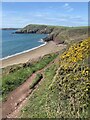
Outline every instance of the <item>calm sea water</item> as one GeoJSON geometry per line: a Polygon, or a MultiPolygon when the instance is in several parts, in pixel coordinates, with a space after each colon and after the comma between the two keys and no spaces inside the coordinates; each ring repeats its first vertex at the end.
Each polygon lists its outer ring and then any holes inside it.
{"type": "Polygon", "coordinates": [[[16,31],[14,30],[2,30],[2,58],[16,54],[30,49],[37,47],[45,43],[44,42],[40,42],[42,41],[39,41],[48,35],[42,34],[13,34],[11,33],[16,31]]]}

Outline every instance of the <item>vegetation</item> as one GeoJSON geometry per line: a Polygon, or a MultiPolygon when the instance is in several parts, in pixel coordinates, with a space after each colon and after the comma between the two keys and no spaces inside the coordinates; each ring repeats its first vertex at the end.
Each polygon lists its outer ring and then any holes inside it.
{"type": "Polygon", "coordinates": [[[37,70],[41,70],[42,69],[46,66],[53,60],[58,56],[58,53],[53,53],[49,55],[47,55],[41,59],[41,60],[36,62],[36,64],[32,64],[32,70],[36,72],[37,70]]]}
{"type": "MultiPolygon", "coordinates": [[[[16,66],[16,70],[13,70],[9,73],[5,75],[6,74],[3,74],[2,81],[2,97],[4,101],[6,97],[9,93],[10,92],[16,88],[27,80],[27,78],[31,76],[33,72],[37,72],[35,71],[42,69],[53,60],[57,57],[57,54],[53,54],[55,53],[48,55],[47,55],[42,58],[38,61],[31,64],[30,66],[26,65],[23,67],[18,67],[18,70],[16,66]]],[[[13,66],[12,67],[13,69],[13,66]]]]}
{"type": "Polygon", "coordinates": [[[86,39],[88,36],[88,26],[72,27],[61,26],[57,26],[41,25],[31,24],[29,25],[28,25],[21,29],[15,32],[18,33],[30,33],[49,34],[46,38],[45,38],[42,40],[49,42],[47,41],[52,41],[50,40],[57,42],[55,43],[64,44],[69,44],[74,41],[76,42],[77,41],[81,41],[82,39],[86,39]]]}
{"type": "MultiPolygon", "coordinates": [[[[44,71],[43,80],[39,86],[38,86],[37,90],[33,92],[32,96],[30,96],[28,103],[24,109],[22,109],[21,116],[21,118],[73,118],[90,118],[90,85],[89,73],[90,69],[88,63],[88,57],[90,52],[89,45],[90,38],[83,40],[83,38],[86,38],[87,34],[87,27],[77,27],[75,28],[71,27],[71,28],[67,27],[43,26],[43,24],[39,30],[38,25],[32,26],[34,25],[29,25],[31,26],[27,26],[20,31],[23,32],[30,32],[30,28],[33,29],[31,32],[38,33],[48,33],[53,35],[52,39],[56,40],[56,42],[59,41],[58,43],[65,43],[69,44],[69,46],[66,51],[65,51],[60,55],[59,60],[59,65],[54,61],[51,66],[47,65],[59,55],[57,54],[52,54],[45,56],[38,61],[31,64],[24,64],[22,68],[19,66],[15,68],[10,70],[10,72],[5,75],[6,74],[3,74],[2,83],[2,88],[3,98],[5,98],[7,94],[13,90],[18,86],[24,82],[31,75],[35,72],[44,68],[47,66],[49,67],[44,71]],[[47,31],[43,31],[43,29],[45,30],[47,31]]],[[[42,79],[42,74],[37,74],[36,77],[33,82],[30,86],[30,89],[34,88],[37,83],[42,79]]]]}
{"type": "Polygon", "coordinates": [[[31,97],[30,95],[29,101],[27,105],[22,111],[21,117],[27,118],[25,117],[32,118],[89,118],[90,116],[90,82],[89,77],[88,56],[90,51],[88,46],[89,44],[90,38],[87,39],[81,42],[77,43],[73,45],[65,52],[60,56],[60,64],[58,68],[55,64],[53,64],[47,69],[46,69],[44,73],[45,77],[43,81],[41,83],[38,88],[39,89],[35,91],[31,97]]]}
{"type": "Polygon", "coordinates": [[[43,75],[41,74],[37,74],[35,79],[34,79],[32,84],[30,85],[30,89],[34,88],[36,86],[34,85],[38,85],[37,84],[43,77],[43,75]]]}
{"type": "Polygon", "coordinates": [[[90,88],[89,71],[88,62],[89,48],[88,44],[90,39],[90,37],[82,42],[80,42],[77,44],[72,45],[68,50],[69,51],[63,52],[65,53],[60,56],[60,66],[58,70],[57,74],[55,77],[55,78],[50,86],[50,91],[47,96],[47,105],[46,103],[47,108],[47,112],[49,117],[56,117],[73,118],[86,118],[90,117],[89,112],[90,114],[90,88]],[[52,96],[57,96],[56,99],[52,96]]]}
{"type": "Polygon", "coordinates": [[[27,118],[46,118],[47,116],[46,109],[46,105],[45,107],[46,103],[46,98],[47,100],[46,96],[49,90],[48,88],[52,81],[53,77],[56,73],[56,71],[58,67],[54,64],[53,65],[46,69],[44,73],[44,77],[45,76],[43,81],[41,81],[41,83],[37,89],[32,95],[29,99],[29,101],[27,105],[23,110],[22,108],[22,112],[21,117],[24,118],[22,117],[27,118]]]}

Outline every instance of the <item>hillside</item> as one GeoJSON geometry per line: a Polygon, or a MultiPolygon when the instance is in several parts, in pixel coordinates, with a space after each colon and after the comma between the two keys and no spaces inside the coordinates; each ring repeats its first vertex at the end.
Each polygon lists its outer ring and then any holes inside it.
{"type": "Polygon", "coordinates": [[[89,73],[88,58],[90,50],[89,47],[90,38],[87,38],[87,27],[74,27],[76,28],[71,27],[47,26],[42,25],[40,30],[40,26],[36,25],[30,25],[18,31],[17,33],[27,33],[27,31],[22,32],[24,29],[27,30],[27,27],[29,31],[31,28],[31,34],[33,29],[37,28],[39,30],[34,33],[40,33],[42,29],[48,31],[46,34],[49,34],[47,38],[44,39],[45,41],[52,40],[58,44],[67,44],[67,47],[56,53],[56,52],[48,54],[39,58],[35,61],[29,61],[23,64],[12,65],[2,69],[2,89],[0,89],[0,93],[2,90],[2,98],[0,97],[1,100],[3,97],[3,116],[12,115],[12,112],[15,112],[15,110],[19,112],[18,109],[19,105],[22,106],[21,114],[20,117],[23,118],[86,118],[90,117],[89,113],[90,111],[90,86],[89,73]],[[22,102],[29,96],[29,100],[25,108],[22,104],[22,102]],[[24,89],[24,83],[26,87],[24,89]],[[32,94],[29,92],[32,91],[32,94]],[[12,98],[13,95],[14,101],[12,98]]]}
{"type": "Polygon", "coordinates": [[[44,71],[44,79],[39,86],[36,91],[35,90],[31,97],[30,95],[29,101],[27,105],[22,111],[21,117],[28,118],[71,118],[86,118],[90,117],[90,85],[89,74],[88,57],[90,50],[89,52],[89,47],[88,45],[90,41],[90,38],[89,38],[87,39],[86,39],[81,42],[76,43],[70,46],[63,54],[59,55],[59,65],[55,60],[51,66],[44,71]]]}
{"type": "Polygon", "coordinates": [[[42,34],[48,34],[48,36],[43,40],[46,41],[47,41],[47,42],[52,40],[53,41],[54,41],[58,44],[63,44],[61,43],[67,44],[71,43],[70,42],[75,40],[76,41],[82,41],[80,40],[84,39],[88,37],[88,27],[71,27],[57,26],[42,25],[35,25],[31,24],[24,27],[25,28],[19,29],[15,32],[17,33],[23,33],[21,34],[26,33],[30,34],[28,33],[32,33],[35,34],[33,33],[42,34]]]}

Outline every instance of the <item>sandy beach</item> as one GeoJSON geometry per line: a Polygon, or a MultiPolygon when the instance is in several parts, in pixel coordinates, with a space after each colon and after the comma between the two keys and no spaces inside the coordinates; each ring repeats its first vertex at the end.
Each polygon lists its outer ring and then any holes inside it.
{"type": "Polygon", "coordinates": [[[30,60],[34,60],[38,59],[38,58],[50,53],[57,52],[65,48],[67,46],[62,44],[56,45],[56,43],[52,41],[51,41],[49,42],[43,46],[42,46],[38,48],[24,53],[10,57],[1,61],[0,62],[0,68],[2,68],[12,65],[22,63],[24,63],[30,60]]]}

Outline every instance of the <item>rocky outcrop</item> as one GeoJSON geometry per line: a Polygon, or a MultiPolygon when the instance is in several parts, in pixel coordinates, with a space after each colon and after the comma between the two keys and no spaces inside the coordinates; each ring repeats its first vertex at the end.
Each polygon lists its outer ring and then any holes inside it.
{"type": "Polygon", "coordinates": [[[57,43],[58,44],[65,44],[63,43],[67,44],[71,42],[73,40],[77,41],[80,40],[84,39],[88,37],[88,27],[70,27],[58,26],[54,26],[40,25],[27,25],[27,26],[21,29],[19,29],[15,32],[18,34],[20,34],[27,33],[27,34],[31,33],[35,34],[33,33],[38,34],[47,34],[49,35],[45,38],[43,40],[47,42],[49,41],[53,41],[57,43]]]}
{"type": "Polygon", "coordinates": [[[25,27],[16,31],[16,33],[34,33],[45,34],[49,34],[53,31],[54,27],[49,27],[45,25],[29,25],[25,27]]]}

